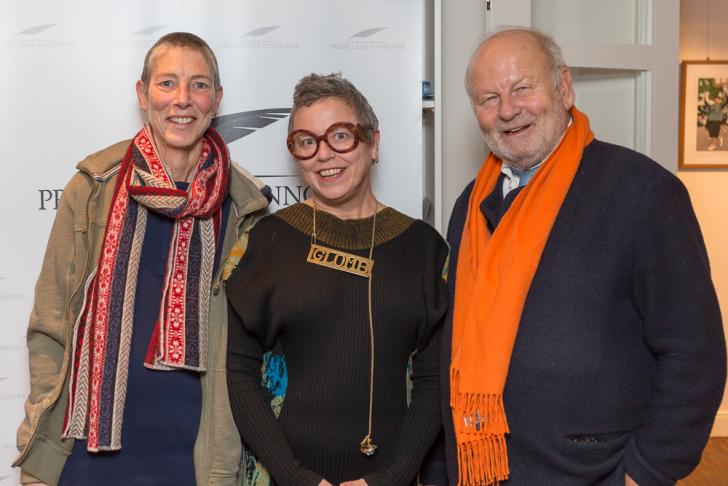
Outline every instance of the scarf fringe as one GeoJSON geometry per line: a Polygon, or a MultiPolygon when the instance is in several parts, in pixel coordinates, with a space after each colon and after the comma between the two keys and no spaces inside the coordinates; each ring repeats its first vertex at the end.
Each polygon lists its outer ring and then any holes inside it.
{"type": "Polygon", "coordinates": [[[492,435],[480,439],[466,442],[457,445],[458,459],[458,469],[459,473],[458,486],[483,486],[497,484],[508,479],[509,469],[505,440],[503,435],[492,435]]]}
{"type": "Polygon", "coordinates": [[[509,429],[506,418],[505,411],[501,395],[491,395],[461,394],[455,397],[455,403],[451,404],[453,415],[453,420],[462,426],[462,432],[467,435],[480,437],[484,435],[504,435],[509,433],[509,429]]]}
{"type": "Polygon", "coordinates": [[[460,391],[460,374],[458,369],[452,368],[450,380],[452,390],[451,397],[451,405],[454,421],[463,433],[480,437],[484,435],[504,435],[509,433],[502,394],[470,393],[460,391]]]}
{"type": "Polygon", "coordinates": [[[459,481],[458,486],[483,486],[497,483],[508,479],[509,471],[505,435],[509,433],[502,394],[465,393],[460,391],[459,370],[452,368],[451,373],[451,385],[453,390],[451,404],[454,423],[461,432],[457,437],[457,446],[459,481]]]}

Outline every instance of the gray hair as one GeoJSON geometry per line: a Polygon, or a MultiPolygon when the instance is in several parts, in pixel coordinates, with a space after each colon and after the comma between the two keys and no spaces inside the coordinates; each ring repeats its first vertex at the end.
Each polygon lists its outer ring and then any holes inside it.
{"type": "Polygon", "coordinates": [[[553,38],[549,35],[532,28],[507,26],[503,26],[489,34],[478,46],[473,52],[468,63],[465,73],[465,89],[472,102],[473,98],[472,87],[470,83],[470,77],[473,61],[476,54],[487,42],[497,35],[505,33],[524,33],[530,36],[545,57],[549,68],[554,89],[557,89],[563,80],[563,69],[567,67],[560,47],[553,38]]]}
{"type": "Polygon", "coordinates": [[[207,43],[201,38],[194,34],[186,32],[174,32],[165,35],[155,42],[155,44],[150,48],[145,57],[141,78],[142,83],[147,87],[150,80],[152,69],[157,57],[164,48],[168,47],[189,48],[197,51],[202,54],[211,70],[213,75],[213,86],[216,91],[221,86],[218,66],[216,58],[213,52],[207,43]]]}
{"type": "Polygon", "coordinates": [[[323,75],[312,73],[300,79],[295,87],[293,97],[293,104],[289,118],[288,132],[292,131],[295,115],[300,108],[310,106],[318,101],[328,98],[336,98],[348,105],[354,112],[360,124],[366,126],[370,130],[364,130],[360,137],[366,143],[371,143],[372,133],[378,129],[378,119],[371,106],[362,93],[349,81],[342,77],[342,73],[334,73],[323,75]]]}

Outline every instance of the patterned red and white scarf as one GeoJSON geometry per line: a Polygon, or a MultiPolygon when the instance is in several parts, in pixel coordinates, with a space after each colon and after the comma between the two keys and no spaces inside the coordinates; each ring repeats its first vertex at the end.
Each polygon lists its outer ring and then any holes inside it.
{"type": "Polygon", "coordinates": [[[121,449],[121,429],[125,402],[137,280],[148,209],[176,220],[168,254],[159,313],[145,361],[145,367],[161,370],[187,369],[205,371],[207,363],[207,334],[210,292],[222,213],[221,208],[229,189],[230,160],[226,145],[214,129],[209,129],[203,139],[200,159],[187,191],[178,189],[168,169],[158,157],[149,126],[145,126],[134,138],[121,165],[112,201],[102,248],[97,266],[86,285],[83,309],[75,325],[68,402],[63,436],[87,440],[87,451],[116,450],[121,449]]]}

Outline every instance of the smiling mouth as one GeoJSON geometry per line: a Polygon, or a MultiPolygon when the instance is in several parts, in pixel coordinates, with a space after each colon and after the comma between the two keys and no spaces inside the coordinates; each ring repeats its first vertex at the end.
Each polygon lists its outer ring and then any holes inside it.
{"type": "Polygon", "coordinates": [[[168,119],[174,123],[182,125],[186,125],[191,123],[194,122],[195,118],[191,117],[171,117],[168,119]]]}
{"type": "Polygon", "coordinates": [[[318,171],[319,175],[325,178],[333,177],[338,175],[342,173],[345,169],[343,168],[328,168],[330,169],[325,169],[318,171]]]}
{"type": "Polygon", "coordinates": [[[517,127],[511,129],[505,130],[502,132],[506,135],[514,135],[522,132],[528,129],[528,128],[532,125],[528,124],[523,126],[517,127]]]}

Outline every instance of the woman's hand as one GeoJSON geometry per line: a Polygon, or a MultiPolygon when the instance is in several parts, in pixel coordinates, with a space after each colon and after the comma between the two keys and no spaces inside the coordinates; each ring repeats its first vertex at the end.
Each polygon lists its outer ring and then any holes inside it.
{"type": "Polygon", "coordinates": [[[321,480],[318,486],[334,486],[331,483],[324,479],[322,480],[321,480]]]}
{"type": "Polygon", "coordinates": [[[368,486],[365,480],[363,479],[360,479],[356,480],[343,482],[339,485],[342,486],[368,486]]]}

